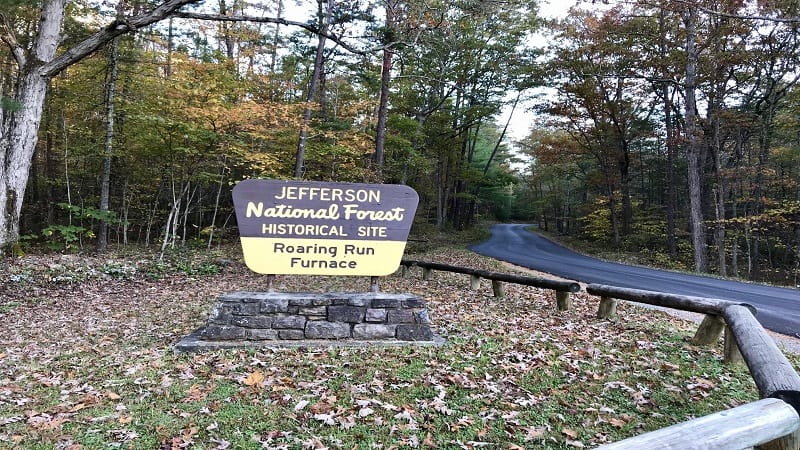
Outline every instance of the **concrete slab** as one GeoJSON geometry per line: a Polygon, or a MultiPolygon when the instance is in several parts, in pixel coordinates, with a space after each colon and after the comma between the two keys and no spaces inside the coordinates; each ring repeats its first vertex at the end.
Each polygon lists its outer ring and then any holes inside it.
{"type": "Polygon", "coordinates": [[[393,339],[381,340],[330,339],[322,340],[218,340],[212,341],[200,339],[204,326],[183,338],[172,348],[177,352],[191,352],[210,351],[222,349],[248,349],[271,348],[288,348],[311,347],[315,348],[354,347],[391,347],[414,346],[441,346],[446,344],[446,339],[434,333],[432,341],[406,341],[393,339]]]}

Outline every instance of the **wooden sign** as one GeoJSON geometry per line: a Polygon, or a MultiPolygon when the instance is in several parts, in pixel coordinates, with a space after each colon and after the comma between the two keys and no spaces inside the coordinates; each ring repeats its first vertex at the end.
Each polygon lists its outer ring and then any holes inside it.
{"type": "Polygon", "coordinates": [[[399,267],[418,202],[418,195],[412,188],[402,185],[337,183],[272,180],[244,180],[233,188],[233,197],[245,262],[252,271],[264,274],[299,274],[379,276],[391,274],[399,267]]]}

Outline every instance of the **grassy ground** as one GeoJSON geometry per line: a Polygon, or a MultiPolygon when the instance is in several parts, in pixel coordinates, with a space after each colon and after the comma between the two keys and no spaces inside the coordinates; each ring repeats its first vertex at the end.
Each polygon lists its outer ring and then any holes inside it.
{"type": "MultiPolygon", "coordinates": [[[[621,305],[618,323],[595,319],[598,299],[583,293],[574,296],[575,310],[558,314],[552,292],[508,284],[505,301],[494,300],[488,283],[471,292],[467,276],[437,272],[432,281],[422,282],[419,272],[404,280],[396,274],[381,281],[383,291],[416,293],[426,299],[435,331],[449,340],[444,347],[293,349],[218,351],[195,354],[175,354],[171,345],[204,323],[214,298],[225,291],[263,289],[264,277],[248,272],[233,248],[221,254],[176,253],[168,262],[156,263],[152,255],[137,253],[112,258],[33,256],[7,262],[0,279],[0,448],[53,449],[133,448],[137,449],[444,448],[582,448],[616,440],[757,399],[757,395],[745,368],[722,366],[720,348],[698,348],[687,343],[696,327],[655,311],[621,305]]],[[[280,291],[367,291],[367,278],[278,277],[280,291]]],[[[495,262],[456,248],[439,248],[413,258],[507,271],[495,262]]]]}

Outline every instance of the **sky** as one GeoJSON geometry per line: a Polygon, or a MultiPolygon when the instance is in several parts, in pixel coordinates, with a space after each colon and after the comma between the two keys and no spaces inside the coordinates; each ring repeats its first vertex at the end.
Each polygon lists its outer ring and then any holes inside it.
{"type": "MultiPolygon", "coordinates": [[[[531,106],[522,102],[513,113],[507,134],[512,140],[520,140],[528,135],[532,124],[536,115],[526,110],[531,106]]],[[[540,16],[550,18],[559,18],[564,17],[569,9],[576,4],[576,0],[542,0],[539,5],[539,10],[540,16]]],[[[501,127],[504,126],[511,111],[511,107],[507,106],[504,110],[497,118],[497,122],[501,127]]],[[[546,42],[544,35],[540,34],[535,37],[536,45],[544,45],[546,42]]],[[[516,93],[510,93],[509,97],[512,101],[516,93]]]]}
{"type": "Polygon", "coordinates": [[[545,0],[540,2],[539,7],[540,15],[547,17],[562,17],[567,13],[568,9],[576,4],[576,0],[545,0]]]}

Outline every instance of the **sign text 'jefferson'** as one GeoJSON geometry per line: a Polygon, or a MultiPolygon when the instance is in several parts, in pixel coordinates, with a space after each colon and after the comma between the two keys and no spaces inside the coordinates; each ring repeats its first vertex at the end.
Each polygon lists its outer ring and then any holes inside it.
{"type": "Polygon", "coordinates": [[[271,180],[244,180],[234,188],[233,195],[245,260],[249,268],[259,274],[389,275],[399,266],[418,202],[418,196],[411,187],[400,185],[329,183],[271,180]]]}

